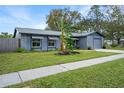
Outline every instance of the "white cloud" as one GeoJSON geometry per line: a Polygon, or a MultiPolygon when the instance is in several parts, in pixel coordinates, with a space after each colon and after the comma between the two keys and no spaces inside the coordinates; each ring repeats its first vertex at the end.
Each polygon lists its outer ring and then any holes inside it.
{"type": "Polygon", "coordinates": [[[47,26],[45,22],[46,22],[45,19],[46,19],[45,15],[35,15],[39,18],[41,18],[41,20],[36,19],[36,16],[35,18],[31,15],[33,14],[29,12],[31,11],[25,7],[27,6],[19,7],[20,6],[16,7],[18,6],[13,6],[11,7],[7,7],[5,8],[7,12],[8,16],[9,15],[7,19],[7,17],[3,18],[0,18],[0,22],[1,20],[0,25],[1,23],[14,24],[16,28],[17,27],[24,27],[28,28],[29,27],[30,28],[43,29],[47,26]]]}
{"type": "Polygon", "coordinates": [[[7,13],[12,17],[18,20],[18,21],[22,21],[22,20],[26,21],[30,21],[31,19],[31,17],[28,10],[27,11],[26,7],[21,7],[14,6],[10,7],[6,7],[7,13]]]}
{"type": "Polygon", "coordinates": [[[44,23],[40,23],[38,24],[32,25],[33,28],[38,29],[45,29],[47,26],[48,25],[44,23]]]}
{"type": "Polygon", "coordinates": [[[13,24],[18,23],[16,21],[9,17],[0,17],[0,24],[13,24]]]}

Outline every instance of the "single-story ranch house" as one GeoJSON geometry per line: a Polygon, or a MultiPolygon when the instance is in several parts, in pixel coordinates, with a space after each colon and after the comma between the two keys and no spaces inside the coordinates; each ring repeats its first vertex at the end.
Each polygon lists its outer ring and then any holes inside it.
{"type": "MultiPolygon", "coordinates": [[[[57,49],[60,48],[60,38],[61,32],[57,31],[50,31],[37,29],[25,28],[15,28],[14,34],[14,38],[19,38],[20,40],[20,46],[21,48],[25,48],[27,50],[31,50],[33,49],[46,51],[49,50],[57,49]]],[[[99,49],[103,47],[103,44],[104,36],[102,35],[98,32],[83,32],[81,33],[72,33],[74,41],[75,41],[74,46],[76,48],[85,49],[89,48],[94,49],[99,49]]]]}
{"type": "Polygon", "coordinates": [[[124,39],[121,39],[120,42],[120,44],[123,48],[124,46],[124,39]]]}

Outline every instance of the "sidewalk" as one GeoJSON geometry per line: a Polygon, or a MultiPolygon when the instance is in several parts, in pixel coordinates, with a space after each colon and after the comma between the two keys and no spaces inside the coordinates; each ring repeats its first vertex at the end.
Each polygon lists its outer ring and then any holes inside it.
{"type": "Polygon", "coordinates": [[[87,67],[93,65],[107,62],[118,59],[123,58],[124,58],[124,54],[116,54],[118,55],[114,55],[105,57],[97,58],[86,60],[76,62],[63,64],[51,66],[44,67],[33,69],[32,69],[21,71],[16,72],[7,74],[0,75],[0,87],[5,87],[9,85],[20,83],[30,80],[31,80],[47,76],[52,75],[59,73],[64,72],[71,70],[78,69],[78,68],[87,67]]]}

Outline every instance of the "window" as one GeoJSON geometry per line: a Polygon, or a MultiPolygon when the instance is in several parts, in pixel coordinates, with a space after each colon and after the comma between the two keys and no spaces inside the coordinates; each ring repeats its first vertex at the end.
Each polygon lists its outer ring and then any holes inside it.
{"type": "Polygon", "coordinates": [[[39,39],[32,39],[32,47],[35,48],[40,48],[41,44],[41,40],[39,39]]]}
{"type": "Polygon", "coordinates": [[[52,47],[50,46],[55,47],[55,40],[49,40],[48,42],[48,46],[49,46],[52,47]]]}

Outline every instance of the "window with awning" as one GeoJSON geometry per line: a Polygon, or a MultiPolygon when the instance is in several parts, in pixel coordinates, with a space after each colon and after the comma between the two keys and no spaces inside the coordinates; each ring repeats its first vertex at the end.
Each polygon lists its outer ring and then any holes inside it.
{"type": "Polygon", "coordinates": [[[56,41],[54,40],[48,40],[48,47],[55,47],[56,45],[56,41]]]}
{"type": "Polygon", "coordinates": [[[39,39],[32,39],[32,48],[40,48],[41,46],[41,40],[39,39]]]}

